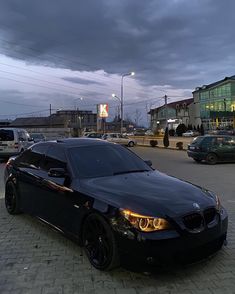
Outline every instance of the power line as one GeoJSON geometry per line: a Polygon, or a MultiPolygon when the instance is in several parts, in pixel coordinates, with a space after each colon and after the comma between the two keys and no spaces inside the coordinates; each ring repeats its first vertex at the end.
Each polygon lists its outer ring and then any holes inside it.
{"type": "Polygon", "coordinates": [[[7,103],[8,104],[12,104],[22,106],[36,107],[40,107],[42,106],[36,105],[25,104],[14,102],[2,100],[0,98],[0,102],[7,103]]]}
{"type": "MultiPolygon", "coordinates": [[[[114,78],[109,76],[107,79],[105,76],[102,76],[98,73],[94,72],[92,68],[91,69],[91,65],[80,63],[76,60],[66,58],[52,54],[48,54],[48,53],[45,55],[55,58],[71,62],[80,65],[84,66],[89,67],[89,68],[93,75],[97,75],[98,76],[98,80],[100,80],[103,82],[109,82],[110,84],[110,79],[114,79],[114,78]]],[[[26,47],[21,45],[21,47],[27,50],[36,51],[34,52],[41,53],[41,51],[37,49],[29,47],[26,47]]],[[[10,44],[18,45],[18,43],[16,42],[9,41],[2,38],[0,38],[0,41],[10,44]]],[[[20,54],[33,56],[34,57],[38,57],[38,55],[36,54],[21,52],[20,53],[20,54]]],[[[119,82],[115,80],[116,81],[111,81],[111,83],[115,84],[119,86],[120,86],[120,84],[119,82]]],[[[138,91],[142,91],[132,86],[130,86],[127,88],[133,89],[138,91]]],[[[158,89],[158,91],[160,91],[164,92],[166,91],[162,89],[158,89]]],[[[83,72],[83,76],[88,77],[84,74],[83,72]]]]}

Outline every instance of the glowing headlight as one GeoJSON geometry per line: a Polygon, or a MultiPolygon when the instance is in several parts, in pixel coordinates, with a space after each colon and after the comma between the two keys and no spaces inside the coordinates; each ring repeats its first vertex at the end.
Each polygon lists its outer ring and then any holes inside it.
{"type": "Polygon", "coordinates": [[[132,212],[128,210],[120,210],[121,214],[129,221],[132,226],[141,231],[145,232],[149,232],[161,230],[167,230],[171,229],[171,228],[170,224],[166,220],[162,218],[158,218],[140,215],[136,213],[132,212]]]}

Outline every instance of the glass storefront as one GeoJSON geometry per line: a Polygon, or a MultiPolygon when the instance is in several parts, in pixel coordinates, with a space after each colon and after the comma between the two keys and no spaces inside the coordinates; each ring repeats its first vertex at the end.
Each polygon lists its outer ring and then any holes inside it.
{"type": "Polygon", "coordinates": [[[206,89],[199,94],[200,102],[200,113],[202,121],[206,129],[225,129],[234,127],[235,107],[235,91],[233,91],[234,87],[231,82],[209,89],[206,89]]]}

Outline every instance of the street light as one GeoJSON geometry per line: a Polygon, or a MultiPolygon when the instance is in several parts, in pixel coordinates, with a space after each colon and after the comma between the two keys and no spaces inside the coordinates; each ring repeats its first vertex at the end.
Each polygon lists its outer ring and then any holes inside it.
{"type": "MultiPolygon", "coordinates": [[[[120,118],[120,112],[121,100],[117,95],[113,93],[112,96],[112,97],[117,99],[119,101],[120,105],[119,107],[118,105],[118,121],[120,118]]],[[[120,126],[120,128],[121,128],[121,127],[120,126]]]]}
{"type": "MultiPolygon", "coordinates": [[[[74,117],[74,121],[77,126],[76,129],[77,127],[77,135],[81,135],[81,117],[79,115],[79,109],[76,105],[75,101],[79,100],[82,101],[83,99],[83,97],[79,97],[75,99],[73,99],[75,110],[74,117]]],[[[71,115],[73,115],[72,113],[71,115]]]]}
{"type": "MultiPolygon", "coordinates": [[[[73,102],[77,101],[78,100],[82,101],[83,99],[83,97],[78,97],[80,98],[73,99],[73,102]]],[[[74,103],[75,105],[75,109],[77,109],[76,104],[77,103],[74,103]]]]}
{"type": "Polygon", "coordinates": [[[122,74],[121,77],[121,97],[120,101],[121,105],[121,135],[123,131],[123,81],[124,77],[129,76],[134,76],[135,74],[135,72],[130,72],[128,73],[122,74]]]}

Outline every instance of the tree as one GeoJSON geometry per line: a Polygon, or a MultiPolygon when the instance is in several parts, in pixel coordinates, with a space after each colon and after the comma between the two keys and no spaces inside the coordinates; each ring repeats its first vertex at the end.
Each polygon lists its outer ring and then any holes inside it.
{"type": "Polygon", "coordinates": [[[201,124],[200,131],[201,135],[203,136],[205,133],[204,129],[203,124],[201,124]]]}
{"type": "Polygon", "coordinates": [[[179,124],[176,129],[176,132],[178,136],[182,136],[183,133],[187,131],[187,126],[186,128],[185,124],[179,124]]]}
{"type": "Polygon", "coordinates": [[[140,122],[142,119],[142,115],[140,110],[138,109],[136,109],[135,113],[134,122],[135,120],[135,125],[138,126],[139,126],[140,122]]]}
{"type": "Polygon", "coordinates": [[[200,128],[198,124],[197,127],[197,131],[200,132],[200,128]]]}
{"type": "Polygon", "coordinates": [[[169,145],[169,140],[168,127],[166,127],[163,140],[164,147],[166,147],[166,149],[169,145]]]}

